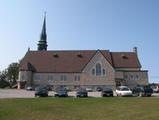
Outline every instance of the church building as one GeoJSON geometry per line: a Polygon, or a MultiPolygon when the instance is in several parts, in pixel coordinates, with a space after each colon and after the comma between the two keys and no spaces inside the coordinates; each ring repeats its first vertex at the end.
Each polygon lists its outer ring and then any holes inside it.
{"type": "Polygon", "coordinates": [[[45,17],[44,20],[42,30],[37,50],[33,51],[29,49],[28,50],[25,55],[22,59],[20,63],[19,75],[18,86],[19,88],[23,88],[26,86],[30,86],[35,87],[41,85],[46,85],[51,87],[54,89],[61,87],[65,87],[72,90],[81,87],[89,88],[94,89],[108,87],[115,89],[117,86],[124,85],[131,87],[138,85],[148,85],[148,70],[142,70],[140,62],[138,58],[137,49],[135,46],[132,51],[128,52],[112,52],[108,50],[57,50],[47,50],[47,46],[46,21],[45,17]]]}

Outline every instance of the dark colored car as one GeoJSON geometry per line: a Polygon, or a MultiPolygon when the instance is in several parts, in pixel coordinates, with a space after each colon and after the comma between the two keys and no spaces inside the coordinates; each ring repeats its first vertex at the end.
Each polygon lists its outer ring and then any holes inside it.
{"type": "Polygon", "coordinates": [[[103,97],[108,96],[106,97],[113,96],[113,90],[110,88],[105,88],[104,90],[103,88],[102,95],[103,97]]]}
{"type": "Polygon", "coordinates": [[[68,97],[68,93],[66,89],[59,89],[59,91],[58,89],[54,95],[56,97],[68,97]]]}
{"type": "Polygon", "coordinates": [[[153,89],[151,87],[147,86],[136,86],[138,87],[134,87],[132,90],[134,96],[138,96],[145,97],[151,96],[153,93],[153,89]]]}
{"type": "Polygon", "coordinates": [[[101,87],[97,87],[96,90],[97,91],[99,92],[103,90],[101,87]]]}
{"type": "Polygon", "coordinates": [[[35,97],[39,96],[40,97],[47,97],[48,95],[48,91],[47,87],[45,87],[39,86],[41,87],[36,87],[35,90],[35,97]]]}
{"type": "Polygon", "coordinates": [[[88,93],[86,89],[82,88],[78,89],[77,89],[76,93],[76,97],[88,97],[88,93]]]}

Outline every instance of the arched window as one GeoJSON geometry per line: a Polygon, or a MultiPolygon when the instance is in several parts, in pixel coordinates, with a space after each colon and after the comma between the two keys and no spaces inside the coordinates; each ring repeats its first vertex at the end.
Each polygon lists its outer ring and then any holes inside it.
{"type": "Polygon", "coordinates": [[[105,69],[103,69],[103,75],[107,74],[106,73],[105,69]]]}
{"type": "Polygon", "coordinates": [[[22,81],[26,80],[25,79],[25,77],[23,73],[21,77],[22,81]]]}
{"type": "Polygon", "coordinates": [[[95,75],[95,69],[92,69],[92,75],[95,75]]]}
{"type": "Polygon", "coordinates": [[[98,63],[96,65],[96,76],[100,76],[101,74],[101,65],[102,64],[98,63]]]}

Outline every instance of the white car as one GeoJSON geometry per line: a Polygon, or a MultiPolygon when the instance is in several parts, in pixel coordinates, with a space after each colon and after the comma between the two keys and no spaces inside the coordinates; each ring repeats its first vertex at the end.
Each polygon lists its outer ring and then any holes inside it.
{"type": "Polygon", "coordinates": [[[155,93],[159,93],[159,86],[157,86],[153,88],[153,92],[155,93]]]}
{"type": "Polygon", "coordinates": [[[117,86],[116,92],[117,96],[132,96],[132,91],[126,86],[119,86],[118,88],[117,86]]]}

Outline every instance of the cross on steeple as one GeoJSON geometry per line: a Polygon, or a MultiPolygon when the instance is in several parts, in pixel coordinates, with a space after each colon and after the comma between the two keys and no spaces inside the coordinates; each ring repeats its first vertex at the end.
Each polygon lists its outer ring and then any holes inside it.
{"type": "Polygon", "coordinates": [[[47,46],[47,40],[46,27],[46,12],[45,12],[43,25],[41,33],[40,38],[38,45],[38,50],[41,51],[46,51],[47,49],[48,44],[47,46]]]}

